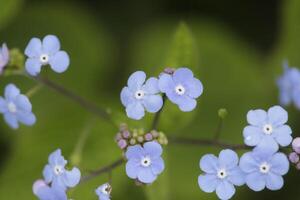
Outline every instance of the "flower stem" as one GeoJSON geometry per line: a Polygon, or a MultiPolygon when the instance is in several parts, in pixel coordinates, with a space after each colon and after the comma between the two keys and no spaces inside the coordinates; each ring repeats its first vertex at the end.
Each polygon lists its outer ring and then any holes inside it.
{"type": "Polygon", "coordinates": [[[30,89],[25,95],[29,98],[30,98],[37,92],[42,88],[42,85],[38,84],[37,85],[30,89]]]}
{"type": "Polygon", "coordinates": [[[164,93],[162,97],[163,99],[163,103],[162,107],[155,115],[152,123],[151,130],[156,130],[158,126],[160,117],[161,115],[161,113],[164,107],[166,100],[166,96],[164,93]]]}
{"type": "Polygon", "coordinates": [[[203,146],[212,146],[222,148],[228,148],[236,150],[250,149],[251,148],[243,144],[231,144],[224,142],[213,140],[203,139],[189,138],[179,137],[175,137],[169,136],[168,139],[169,139],[169,143],[172,144],[190,145],[203,146]]]}
{"type": "Polygon", "coordinates": [[[111,171],[124,163],[124,158],[119,158],[119,159],[115,161],[110,164],[100,168],[83,177],[82,178],[80,183],[83,183],[89,181],[89,180],[98,176],[102,174],[111,172],[111,171]]]}
{"type": "Polygon", "coordinates": [[[224,119],[223,118],[219,118],[219,120],[217,128],[215,133],[214,140],[217,141],[219,140],[220,136],[223,126],[223,121],[224,119]]]}

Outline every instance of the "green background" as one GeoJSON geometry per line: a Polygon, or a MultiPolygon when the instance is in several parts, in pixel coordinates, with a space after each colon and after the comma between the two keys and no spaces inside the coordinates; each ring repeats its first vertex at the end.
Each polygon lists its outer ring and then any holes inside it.
{"type": "MultiPolygon", "coordinates": [[[[235,0],[225,4],[220,1],[179,1],[175,6],[169,1],[123,1],[111,3],[88,1],[50,1],[0,0],[0,42],[6,42],[10,48],[17,47],[23,50],[32,36],[43,37],[48,34],[54,34],[60,37],[62,48],[70,53],[71,63],[69,70],[61,75],[49,71],[41,73],[45,76],[104,108],[110,110],[117,123],[125,122],[134,128],[148,128],[154,115],[149,114],[142,120],[137,122],[127,119],[119,99],[119,94],[129,75],[136,70],[143,70],[150,76],[156,76],[167,66],[175,67],[186,66],[191,67],[204,86],[204,93],[199,99],[197,109],[189,113],[181,113],[177,107],[169,103],[163,113],[159,128],[167,134],[201,138],[212,138],[218,122],[217,110],[222,107],[228,108],[229,113],[222,131],[222,139],[231,143],[242,143],[242,131],[246,123],[246,114],[248,110],[256,108],[267,108],[278,103],[278,91],[275,84],[276,77],[282,72],[281,63],[285,58],[294,66],[300,65],[300,1],[296,0],[256,2],[250,1],[244,5],[235,0]],[[164,13],[164,8],[170,12],[164,13]]],[[[66,158],[70,158],[81,132],[93,121],[92,128],[82,153],[80,168],[83,174],[109,163],[120,157],[121,152],[112,139],[118,130],[103,120],[86,111],[70,100],[47,88],[43,88],[31,98],[34,112],[38,120],[34,127],[22,127],[17,131],[11,130],[1,119],[0,124],[0,199],[35,199],[31,189],[33,181],[42,177],[42,170],[47,161],[48,154],[60,147],[66,158]]],[[[201,173],[198,164],[202,155],[209,152],[218,153],[221,149],[195,146],[180,146],[170,145],[165,148],[164,154],[166,169],[153,185],[145,187],[138,187],[126,176],[123,165],[112,172],[113,199],[147,199],[151,200],[216,199],[216,194],[206,194],[199,189],[196,178],[201,173]]],[[[258,193],[251,192],[246,186],[238,188],[234,199],[277,199],[281,198],[294,199],[300,195],[299,188],[300,174],[292,167],[289,174],[285,176],[285,185],[282,190],[274,192],[265,191],[258,193]]],[[[104,174],[70,191],[69,198],[77,200],[98,199],[93,192],[96,187],[107,181],[108,176],[104,174]]],[[[21,88],[24,93],[34,86],[35,82],[22,77],[1,77],[0,86],[1,94],[7,83],[12,82],[21,88]]],[[[289,122],[296,136],[299,129],[299,111],[289,106],[289,122]]]]}

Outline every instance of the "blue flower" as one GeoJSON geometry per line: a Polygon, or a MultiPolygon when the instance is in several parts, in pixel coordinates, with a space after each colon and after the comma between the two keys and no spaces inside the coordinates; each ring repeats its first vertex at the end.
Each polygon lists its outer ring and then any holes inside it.
{"type": "Polygon", "coordinates": [[[9,60],[9,51],[6,44],[4,44],[6,43],[2,44],[2,49],[0,46],[0,74],[2,74],[4,67],[8,64],[9,60]]]}
{"type": "Polygon", "coordinates": [[[282,153],[276,153],[271,149],[259,149],[252,152],[248,152],[243,155],[240,160],[240,167],[246,175],[245,181],[249,188],[255,191],[261,191],[266,187],[270,190],[278,190],[282,188],[284,183],[282,176],[288,172],[289,168],[289,162],[286,156],[282,153]]]}
{"type": "Polygon", "coordinates": [[[61,73],[67,70],[68,67],[70,62],[68,54],[64,51],[60,51],[60,42],[58,38],[56,36],[52,35],[46,35],[48,36],[44,37],[43,41],[37,38],[32,38],[27,46],[25,50],[25,55],[29,57],[26,61],[25,66],[26,70],[30,75],[35,76],[39,74],[41,70],[41,67],[49,64],[52,70],[53,70],[58,73],[61,73]]]}
{"type": "Polygon", "coordinates": [[[133,179],[137,179],[140,182],[147,184],[149,184],[155,181],[157,177],[164,169],[164,162],[162,158],[161,159],[162,152],[162,148],[160,144],[154,141],[150,142],[145,143],[143,147],[140,145],[129,146],[126,152],[126,157],[128,161],[126,164],[126,170],[127,176],[133,179]]]}
{"type": "Polygon", "coordinates": [[[191,111],[196,107],[197,103],[195,99],[199,97],[202,93],[203,92],[203,88],[202,84],[198,79],[194,78],[193,73],[190,69],[186,68],[180,68],[175,71],[173,75],[168,74],[164,73],[160,75],[159,80],[159,88],[162,92],[166,94],[170,101],[178,105],[180,109],[181,110],[185,112],[191,111]]]}
{"type": "Polygon", "coordinates": [[[300,73],[299,69],[295,68],[290,68],[287,63],[286,61],[284,64],[284,72],[282,76],[277,79],[277,85],[279,89],[279,100],[281,105],[286,106],[292,103],[299,109],[300,109],[300,73]]]}
{"type": "Polygon", "coordinates": [[[79,182],[80,180],[81,174],[78,168],[74,167],[73,169],[69,171],[65,169],[67,162],[61,154],[61,150],[59,149],[52,153],[51,153],[48,159],[48,163],[45,167],[43,171],[43,175],[46,183],[52,183],[52,186],[66,189],[68,187],[72,187],[76,186],[79,182]]]}
{"type": "Polygon", "coordinates": [[[292,141],[292,136],[291,138],[292,131],[290,127],[285,124],[288,120],[288,114],[282,107],[278,106],[273,106],[267,112],[261,109],[253,110],[249,111],[247,115],[247,120],[250,125],[245,127],[243,131],[244,139],[245,144],[249,146],[254,146],[261,147],[268,146],[268,148],[272,148],[277,152],[279,145],[284,147],[289,145],[292,141]]]}
{"type": "Polygon", "coordinates": [[[205,172],[205,174],[198,177],[198,183],[200,187],[204,192],[211,193],[215,191],[217,195],[220,199],[225,200],[230,199],[235,193],[235,189],[234,185],[239,186],[243,185],[245,182],[244,178],[244,174],[238,166],[239,160],[237,154],[233,151],[228,149],[221,151],[218,158],[212,154],[208,154],[202,157],[200,161],[200,166],[201,170],[205,172]]]}
{"type": "Polygon", "coordinates": [[[19,126],[19,122],[29,126],[33,125],[36,121],[36,117],[35,116],[32,112],[32,106],[29,100],[25,95],[21,94],[20,95],[20,90],[13,84],[9,84],[5,87],[4,98],[0,96],[0,113],[4,114],[4,119],[9,126],[14,129],[17,129],[19,126]]]}
{"type": "Polygon", "coordinates": [[[122,104],[126,107],[126,112],[128,117],[136,120],[140,120],[145,114],[145,110],[151,113],[156,113],[162,108],[163,102],[161,95],[159,94],[158,81],[156,78],[150,78],[145,82],[146,78],[146,74],[141,71],[137,71],[130,76],[128,80],[128,86],[123,88],[121,92],[121,100],[122,104]]]}
{"type": "Polygon", "coordinates": [[[33,192],[39,199],[40,200],[67,200],[67,196],[65,190],[61,188],[55,187],[51,187],[45,183],[46,182],[42,180],[38,180],[34,183],[33,188],[33,192]]]}
{"type": "Polygon", "coordinates": [[[111,184],[106,183],[102,185],[97,188],[96,191],[95,191],[99,198],[99,200],[110,200],[110,194],[112,189],[110,185],[111,184]]]}

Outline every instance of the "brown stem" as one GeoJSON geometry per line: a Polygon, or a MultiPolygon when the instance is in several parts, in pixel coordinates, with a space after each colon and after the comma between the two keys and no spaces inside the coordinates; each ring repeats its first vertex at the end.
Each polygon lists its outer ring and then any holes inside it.
{"type": "Polygon", "coordinates": [[[124,163],[124,159],[122,158],[119,159],[108,165],[100,168],[83,177],[82,178],[80,183],[83,183],[102,174],[110,172],[117,167],[124,163]]]}
{"type": "Polygon", "coordinates": [[[214,140],[202,139],[189,138],[179,137],[174,137],[170,136],[168,137],[170,144],[177,144],[188,145],[207,146],[213,146],[223,148],[228,148],[236,150],[250,149],[248,148],[251,148],[243,144],[231,144],[219,141],[214,140]]]}
{"type": "Polygon", "coordinates": [[[71,91],[56,83],[46,78],[39,76],[35,77],[29,77],[40,83],[48,87],[65,96],[72,100],[90,112],[106,120],[112,124],[112,125],[117,127],[117,126],[114,122],[110,114],[104,109],[100,108],[95,104],[94,103],[87,100],[71,91]]]}

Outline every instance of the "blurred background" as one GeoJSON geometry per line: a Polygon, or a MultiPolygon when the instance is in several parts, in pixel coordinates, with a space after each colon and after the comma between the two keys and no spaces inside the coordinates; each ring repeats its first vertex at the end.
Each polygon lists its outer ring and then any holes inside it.
{"type": "MultiPolygon", "coordinates": [[[[32,37],[43,37],[48,34],[55,34],[60,38],[63,49],[70,53],[71,63],[68,71],[62,74],[56,74],[50,70],[41,74],[58,83],[100,106],[110,110],[117,123],[126,122],[133,128],[148,128],[154,115],[149,114],[142,120],[137,122],[127,119],[118,95],[131,73],[137,70],[143,70],[150,76],[156,76],[166,67],[188,66],[204,84],[204,93],[199,99],[197,109],[190,113],[181,113],[176,106],[167,103],[159,128],[167,134],[201,138],[212,138],[218,122],[217,110],[225,106],[229,112],[222,131],[222,140],[238,144],[243,142],[242,131],[246,123],[246,114],[248,110],[258,108],[266,109],[278,103],[278,91],[274,82],[282,71],[282,61],[287,58],[292,66],[300,65],[300,1],[296,0],[243,1],[235,0],[184,0],[154,0],[150,1],[132,0],[125,1],[59,0],[0,0],[0,43],[6,42],[10,48],[18,47],[22,52],[32,37]]],[[[34,181],[42,176],[42,171],[49,154],[58,148],[62,149],[64,156],[69,159],[82,132],[91,124],[92,128],[81,155],[80,169],[84,175],[90,170],[96,169],[119,158],[121,153],[113,139],[118,130],[103,120],[86,111],[73,102],[48,88],[44,88],[31,98],[33,110],[37,117],[37,122],[34,127],[21,126],[19,130],[13,131],[0,119],[0,199],[35,199],[31,188],[34,181]]],[[[186,199],[217,199],[216,194],[207,194],[198,189],[197,178],[200,173],[199,160],[206,153],[218,153],[220,149],[195,146],[176,146],[171,144],[165,148],[164,155],[166,170],[153,185],[146,187],[137,187],[125,174],[124,165],[113,171],[112,177],[113,199],[181,200],[186,199]]],[[[293,168],[285,178],[284,189],[275,192],[265,191],[258,193],[250,191],[246,186],[238,188],[234,199],[295,199],[300,195],[299,188],[300,173],[293,168]]],[[[107,181],[108,176],[104,174],[71,190],[68,198],[89,200],[97,199],[94,191],[96,187],[107,181]]],[[[1,95],[6,84],[13,81],[24,93],[35,86],[35,82],[23,77],[1,77],[0,86],[1,95]]],[[[289,122],[294,132],[294,136],[298,135],[300,112],[293,107],[289,107],[289,122]]]]}

